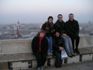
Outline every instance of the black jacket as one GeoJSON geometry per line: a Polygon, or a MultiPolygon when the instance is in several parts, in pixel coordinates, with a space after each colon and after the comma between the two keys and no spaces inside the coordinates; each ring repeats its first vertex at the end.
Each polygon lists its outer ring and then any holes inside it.
{"type": "Polygon", "coordinates": [[[37,36],[33,38],[32,43],[32,47],[31,45],[34,56],[36,54],[40,54],[38,53],[43,54],[47,55],[45,54],[47,54],[48,46],[48,42],[45,36],[41,42],[41,47],[39,44],[39,37],[37,36]],[[40,48],[41,50],[42,51],[39,50],[40,48]]]}
{"type": "Polygon", "coordinates": [[[54,26],[55,31],[62,32],[60,33],[65,33],[65,22],[64,21],[60,22],[58,19],[54,25],[54,26]]]}
{"type": "Polygon", "coordinates": [[[61,36],[59,37],[54,37],[53,40],[53,53],[57,52],[61,53],[61,50],[60,52],[59,47],[63,47],[64,49],[64,41],[61,36]]]}
{"type": "Polygon", "coordinates": [[[70,36],[75,38],[76,37],[79,35],[79,26],[78,21],[74,20],[72,21],[68,20],[66,23],[65,27],[66,31],[66,35],[67,34],[70,36]]]}
{"type": "Polygon", "coordinates": [[[53,34],[54,30],[54,24],[52,23],[46,22],[42,25],[41,30],[44,30],[47,34],[47,36],[51,36],[53,34]]]}

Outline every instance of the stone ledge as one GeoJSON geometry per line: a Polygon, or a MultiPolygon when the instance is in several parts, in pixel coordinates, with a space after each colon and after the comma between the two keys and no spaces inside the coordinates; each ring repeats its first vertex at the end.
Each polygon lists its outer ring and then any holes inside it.
{"type": "MultiPolygon", "coordinates": [[[[35,57],[30,53],[17,53],[15,54],[0,54],[0,63],[3,62],[10,62],[23,61],[35,60],[35,57]]],[[[81,48],[79,49],[80,53],[80,55],[84,55],[93,54],[93,47],[90,47],[86,48],[81,48]]],[[[52,58],[51,54],[49,57],[52,58]]]]}

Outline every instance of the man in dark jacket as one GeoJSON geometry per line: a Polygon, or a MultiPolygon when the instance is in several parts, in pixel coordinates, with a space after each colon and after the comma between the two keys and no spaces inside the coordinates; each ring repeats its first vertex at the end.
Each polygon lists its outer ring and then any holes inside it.
{"type": "Polygon", "coordinates": [[[64,42],[61,36],[61,33],[56,31],[54,34],[53,43],[54,47],[53,45],[53,51],[55,58],[55,67],[58,67],[56,68],[61,67],[62,63],[61,54],[62,49],[63,51],[64,46],[64,42]]]}
{"type": "MultiPolygon", "coordinates": [[[[75,54],[72,52],[73,50],[71,45],[72,43],[69,37],[66,33],[66,31],[65,24],[67,24],[63,21],[63,17],[62,14],[58,14],[58,19],[54,25],[55,31],[59,31],[61,33],[61,37],[62,37],[64,41],[65,47],[64,47],[67,53],[71,55],[67,55],[71,57],[75,54]]],[[[66,64],[67,60],[67,59],[64,60],[66,64]]]]}
{"type": "Polygon", "coordinates": [[[32,50],[34,55],[35,55],[37,62],[37,70],[43,70],[43,67],[45,63],[47,56],[48,47],[48,43],[45,35],[45,32],[40,32],[32,41],[32,50]]]}
{"type": "Polygon", "coordinates": [[[65,21],[64,23],[62,14],[58,14],[57,18],[58,16],[58,19],[54,25],[55,32],[56,31],[58,31],[62,33],[62,34],[65,33],[65,21]]]}
{"type": "MultiPolygon", "coordinates": [[[[65,28],[65,23],[63,19],[63,15],[62,14],[58,14],[57,19],[58,17],[58,19],[54,25],[54,27],[55,31],[59,31],[61,33],[61,37],[63,35],[66,35],[65,28]]],[[[67,59],[64,59],[64,63],[67,63],[67,59]]],[[[64,41],[64,43],[65,43],[65,42],[64,41]]]]}
{"type": "Polygon", "coordinates": [[[70,13],[72,14],[69,14],[69,19],[66,23],[66,29],[65,27],[66,31],[66,35],[67,33],[68,37],[69,35],[72,41],[73,48],[74,52],[76,52],[78,55],[79,53],[78,47],[79,43],[79,38],[80,40],[79,35],[79,26],[78,21],[74,19],[74,14],[70,13]],[[75,45],[74,46],[74,44],[75,44],[75,45]]]}

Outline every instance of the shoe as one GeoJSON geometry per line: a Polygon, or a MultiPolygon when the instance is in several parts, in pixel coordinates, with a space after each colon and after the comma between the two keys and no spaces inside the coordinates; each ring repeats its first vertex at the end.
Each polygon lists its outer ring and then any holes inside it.
{"type": "Polygon", "coordinates": [[[72,58],[74,56],[72,55],[68,56],[72,58]]]}
{"type": "Polygon", "coordinates": [[[73,57],[73,55],[71,54],[67,55],[70,57],[73,57]]]}
{"type": "Polygon", "coordinates": [[[72,53],[73,58],[75,55],[75,53],[72,53]]]}
{"type": "Polygon", "coordinates": [[[78,49],[74,50],[76,51],[76,54],[80,54],[80,53],[78,49]]]}
{"type": "Polygon", "coordinates": [[[50,63],[46,63],[48,64],[46,65],[50,67],[52,65],[50,63]]]}
{"type": "Polygon", "coordinates": [[[57,68],[61,68],[62,66],[62,64],[55,64],[56,69],[57,68]]]}
{"type": "Polygon", "coordinates": [[[64,63],[67,64],[67,59],[68,58],[64,59],[64,63]]]}

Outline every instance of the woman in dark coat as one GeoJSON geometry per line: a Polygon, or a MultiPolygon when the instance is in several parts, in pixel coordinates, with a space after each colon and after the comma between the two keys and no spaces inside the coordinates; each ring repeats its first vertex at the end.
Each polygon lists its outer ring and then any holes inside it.
{"type": "Polygon", "coordinates": [[[42,25],[41,30],[45,31],[47,35],[48,36],[52,36],[52,35],[54,31],[54,30],[53,17],[51,16],[49,16],[46,22],[42,25]]]}
{"type": "MultiPolygon", "coordinates": [[[[49,16],[46,22],[42,25],[41,30],[45,31],[46,33],[47,38],[48,42],[48,55],[51,55],[53,50],[52,49],[53,44],[52,46],[53,34],[54,30],[53,17],[51,16],[49,16]]],[[[47,63],[48,66],[52,66],[51,65],[50,62],[51,64],[50,58],[48,58],[47,63]]]]}
{"type": "Polygon", "coordinates": [[[35,55],[37,62],[37,70],[43,70],[43,67],[46,61],[47,56],[48,44],[46,37],[46,33],[44,31],[40,32],[36,37],[35,36],[32,42],[32,50],[34,55],[35,55]]]}

